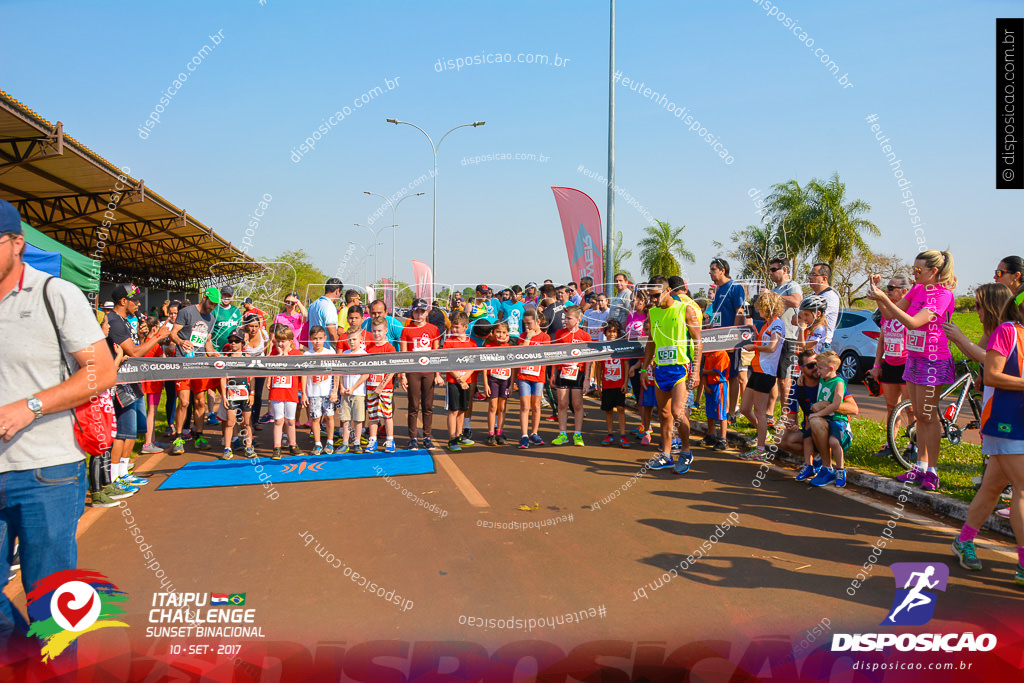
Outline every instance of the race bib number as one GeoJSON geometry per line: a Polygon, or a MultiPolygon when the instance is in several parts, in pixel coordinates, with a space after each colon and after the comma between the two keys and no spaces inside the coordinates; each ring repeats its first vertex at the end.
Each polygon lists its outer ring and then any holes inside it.
{"type": "Polygon", "coordinates": [[[620,359],[616,359],[611,361],[607,361],[605,364],[604,380],[607,382],[618,382],[622,377],[622,363],[620,359]]]}
{"type": "Polygon", "coordinates": [[[521,378],[535,378],[539,379],[541,375],[542,370],[542,366],[527,366],[520,368],[519,373],[521,378]]]}
{"type": "Polygon", "coordinates": [[[717,312],[713,313],[711,321],[711,327],[722,327],[722,316],[721,311],[717,312]]]}
{"type": "Polygon", "coordinates": [[[560,375],[562,379],[574,381],[578,378],[580,367],[580,363],[576,363],[568,365],[562,367],[560,375]]]}
{"type": "Polygon", "coordinates": [[[273,376],[271,379],[271,388],[287,389],[292,387],[293,376],[273,376]]]}
{"type": "Polygon", "coordinates": [[[884,346],[884,355],[887,357],[892,357],[899,358],[903,356],[904,350],[904,341],[901,337],[894,339],[886,339],[884,346]]]}
{"type": "Polygon", "coordinates": [[[499,368],[490,370],[490,375],[495,378],[501,380],[507,380],[511,378],[512,371],[511,368],[499,368]]]}
{"type": "Polygon", "coordinates": [[[320,384],[326,382],[331,376],[322,376],[314,375],[316,376],[311,376],[310,381],[313,384],[320,384]]]}
{"type": "Polygon", "coordinates": [[[366,384],[372,386],[379,386],[384,381],[385,375],[383,374],[370,374],[367,379],[366,384]]]}
{"type": "Polygon", "coordinates": [[[226,388],[226,400],[230,402],[247,400],[249,396],[249,392],[247,386],[228,385],[226,388]]]}
{"type": "Polygon", "coordinates": [[[917,330],[913,331],[908,330],[907,337],[907,349],[914,352],[923,353],[925,350],[926,336],[927,338],[926,332],[917,330]]]}
{"type": "Polygon", "coordinates": [[[656,352],[656,357],[658,364],[673,364],[678,362],[678,350],[676,346],[666,346],[664,347],[657,347],[656,352]]]}

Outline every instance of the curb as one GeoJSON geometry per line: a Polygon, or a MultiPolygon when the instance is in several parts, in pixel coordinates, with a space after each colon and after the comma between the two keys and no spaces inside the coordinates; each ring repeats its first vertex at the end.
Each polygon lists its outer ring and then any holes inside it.
{"type": "MultiPolygon", "coordinates": [[[[857,486],[897,499],[901,493],[907,494],[907,502],[920,508],[929,509],[936,513],[962,522],[966,520],[969,504],[945,494],[923,492],[918,489],[904,489],[901,482],[860,469],[847,467],[847,481],[857,486]]],[[[1015,536],[1009,520],[1000,517],[992,513],[981,528],[998,533],[1013,539],[1015,536]]],[[[742,449],[754,447],[755,441],[736,431],[727,430],[727,442],[742,449]]],[[[775,459],[776,463],[783,462],[798,467],[803,464],[803,455],[798,456],[779,448],[775,459]]],[[[705,423],[691,423],[691,433],[706,436],[707,427],[705,423]]]]}

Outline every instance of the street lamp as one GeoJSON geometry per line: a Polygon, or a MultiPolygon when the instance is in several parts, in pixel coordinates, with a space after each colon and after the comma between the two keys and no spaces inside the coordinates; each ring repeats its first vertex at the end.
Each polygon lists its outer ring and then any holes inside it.
{"type": "Polygon", "coordinates": [[[438,149],[445,137],[455,130],[464,127],[475,127],[485,125],[485,121],[479,121],[472,123],[459,125],[449,130],[441,137],[436,145],[428,134],[422,128],[411,123],[390,118],[385,120],[396,125],[401,124],[409,125],[417,129],[426,136],[432,147],[434,158],[433,187],[433,228],[431,269],[434,282],[437,282],[436,259],[436,199],[437,177],[437,159],[438,149]]]}
{"type": "Polygon", "coordinates": [[[353,224],[356,226],[368,229],[374,237],[374,281],[376,284],[378,275],[377,266],[378,239],[380,232],[390,227],[394,229],[394,226],[381,226],[377,231],[367,226],[356,223],[353,224]]]}
{"type": "Polygon", "coordinates": [[[366,191],[363,194],[378,196],[382,198],[391,206],[393,213],[393,253],[392,276],[392,283],[396,282],[396,250],[397,228],[396,214],[397,208],[405,199],[416,196],[421,196],[426,193],[421,192],[401,198],[397,203],[392,203],[390,199],[382,194],[366,191]]]}
{"type": "MultiPolygon", "coordinates": [[[[368,250],[362,245],[354,241],[349,241],[349,245],[357,246],[363,250],[363,257],[358,261],[358,265],[354,268],[352,268],[353,274],[358,273],[359,269],[366,261],[368,257],[368,250]]],[[[365,285],[365,272],[364,274],[364,287],[365,285]]]]}

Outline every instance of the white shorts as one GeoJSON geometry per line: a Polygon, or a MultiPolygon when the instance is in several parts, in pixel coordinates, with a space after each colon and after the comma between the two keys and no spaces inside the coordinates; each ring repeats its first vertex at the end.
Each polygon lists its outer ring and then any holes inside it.
{"type": "Polygon", "coordinates": [[[333,402],[327,397],[310,396],[308,399],[308,410],[310,419],[313,420],[319,419],[323,416],[332,417],[335,412],[335,402],[333,402]]]}
{"type": "Polygon", "coordinates": [[[297,403],[284,401],[270,401],[269,403],[272,417],[275,421],[283,419],[294,420],[296,413],[297,403]]]}

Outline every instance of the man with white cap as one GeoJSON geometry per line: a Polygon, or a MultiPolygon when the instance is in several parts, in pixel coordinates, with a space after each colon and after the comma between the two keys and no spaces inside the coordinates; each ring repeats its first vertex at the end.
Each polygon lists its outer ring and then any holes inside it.
{"type": "MultiPolygon", "coordinates": [[[[112,386],[117,378],[113,360],[95,316],[82,292],[70,282],[49,276],[22,261],[26,246],[18,210],[7,202],[0,199],[0,492],[0,589],[8,582],[13,540],[19,538],[23,589],[28,594],[38,581],[58,571],[77,568],[76,528],[84,507],[87,484],[85,454],[79,447],[74,434],[73,410],[112,386]],[[43,296],[49,301],[54,321],[50,317],[43,296]],[[62,370],[64,359],[69,368],[62,370]]],[[[0,590],[0,652],[16,629],[26,630],[25,619],[0,590]]]]}

